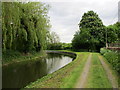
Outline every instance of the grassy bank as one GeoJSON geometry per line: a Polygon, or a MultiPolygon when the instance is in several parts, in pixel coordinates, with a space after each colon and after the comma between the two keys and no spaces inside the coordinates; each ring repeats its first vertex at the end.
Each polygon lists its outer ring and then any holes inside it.
{"type": "Polygon", "coordinates": [[[118,76],[118,84],[120,88],[120,74],[119,76],[120,72],[120,52],[118,51],[114,51],[107,49],[103,48],[102,47],[100,51],[101,55],[102,55],[106,58],[103,59],[107,62],[105,63],[108,63],[109,67],[112,69],[116,70],[116,72],[118,76]]]}
{"type": "Polygon", "coordinates": [[[4,52],[2,54],[2,62],[3,66],[6,65],[13,63],[22,62],[20,61],[25,61],[34,60],[38,58],[42,58],[46,56],[46,53],[44,51],[38,52],[32,52],[28,53],[24,54],[26,53],[22,53],[15,51],[9,51],[11,50],[4,52]]]}
{"type": "Polygon", "coordinates": [[[108,49],[102,48],[101,49],[100,53],[106,58],[109,63],[111,63],[111,64],[115,70],[119,73],[120,73],[120,53],[116,51],[112,51],[108,49]]]}
{"type": "Polygon", "coordinates": [[[81,73],[83,69],[85,63],[88,57],[89,53],[83,53],[83,52],[81,53],[77,52],[76,55],[77,53],[77,58],[72,62],[61,69],[60,69],[57,71],[42,78],[37,80],[36,82],[33,82],[26,86],[25,88],[73,88],[75,85],[77,81],[77,80],[81,73]]]}

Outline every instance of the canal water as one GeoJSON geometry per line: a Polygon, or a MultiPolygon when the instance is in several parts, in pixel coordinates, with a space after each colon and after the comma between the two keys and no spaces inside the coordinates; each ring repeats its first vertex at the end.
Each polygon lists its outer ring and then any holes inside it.
{"type": "Polygon", "coordinates": [[[72,61],[73,59],[72,57],[61,54],[55,53],[49,53],[46,58],[39,60],[39,59],[34,61],[32,60],[28,62],[23,62],[11,64],[7,66],[4,66],[2,69],[2,88],[22,88],[29,84],[31,82],[35,81],[40,78],[41,78],[46,75],[52,73],[66,65],[72,61]]]}

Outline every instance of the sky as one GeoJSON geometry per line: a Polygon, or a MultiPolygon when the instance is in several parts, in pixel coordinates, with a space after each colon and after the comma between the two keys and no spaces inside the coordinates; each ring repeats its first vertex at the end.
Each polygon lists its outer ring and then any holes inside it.
{"type": "MultiPolygon", "coordinates": [[[[100,18],[101,19],[102,19],[104,25],[108,26],[109,25],[113,24],[118,21],[118,3],[120,0],[40,0],[45,3],[50,5],[50,7],[48,15],[50,18],[50,24],[52,25],[51,30],[52,31],[56,32],[60,38],[60,41],[63,42],[67,43],[71,43],[71,41],[73,38],[76,31],[80,29],[79,28],[78,25],[80,21],[82,16],[84,13],[89,11],[92,10],[98,14],[100,18]]],[[[40,1],[39,0],[38,0],[34,0],[36,1],[40,1]]]]}

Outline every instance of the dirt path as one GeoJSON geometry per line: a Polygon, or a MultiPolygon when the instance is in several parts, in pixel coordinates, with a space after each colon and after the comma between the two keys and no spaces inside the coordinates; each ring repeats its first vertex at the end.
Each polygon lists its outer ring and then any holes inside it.
{"type": "Polygon", "coordinates": [[[85,65],[83,69],[83,72],[82,72],[77,84],[76,84],[75,88],[84,88],[85,83],[86,83],[89,71],[91,64],[91,60],[92,54],[90,52],[90,54],[85,65]]]}
{"type": "Polygon", "coordinates": [[[113,88],[118,88],[118,84],[116,80],[115,76],[113,76],[112,72],[108,65],[108,64],[105,63],[102,57],[103,56],[98,56],[100,61],[101,61],[101,63],[106,72],[107,75],[109,80],[111,83],[113,88]]]}

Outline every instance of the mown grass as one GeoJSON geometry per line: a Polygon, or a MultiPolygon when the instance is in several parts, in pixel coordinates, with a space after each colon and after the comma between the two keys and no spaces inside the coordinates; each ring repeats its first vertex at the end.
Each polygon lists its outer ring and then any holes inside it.
{"type": "Polygon", "coordinates": [[[80,73],[81,73],[87,58],[89,54],[90,53],[75,53],[77,54],[77,58],[75,60],[64,67],[53,73],[46,76],[42,78],[37,80],[37,81],[31,83],[24,88],[73,88],[77,82],[77,80],[80,75],[80,73]]]}
{"type": "Polygon", "coordinates": [[[102,66],[100,61],[98,57],[98,53],[93,53],[92,59],[92,63],[89,74],[87,83],[86,84],[86,88],[112,88],[112,86],[108,79],[108,78],[105,71],[102,66]]]}

